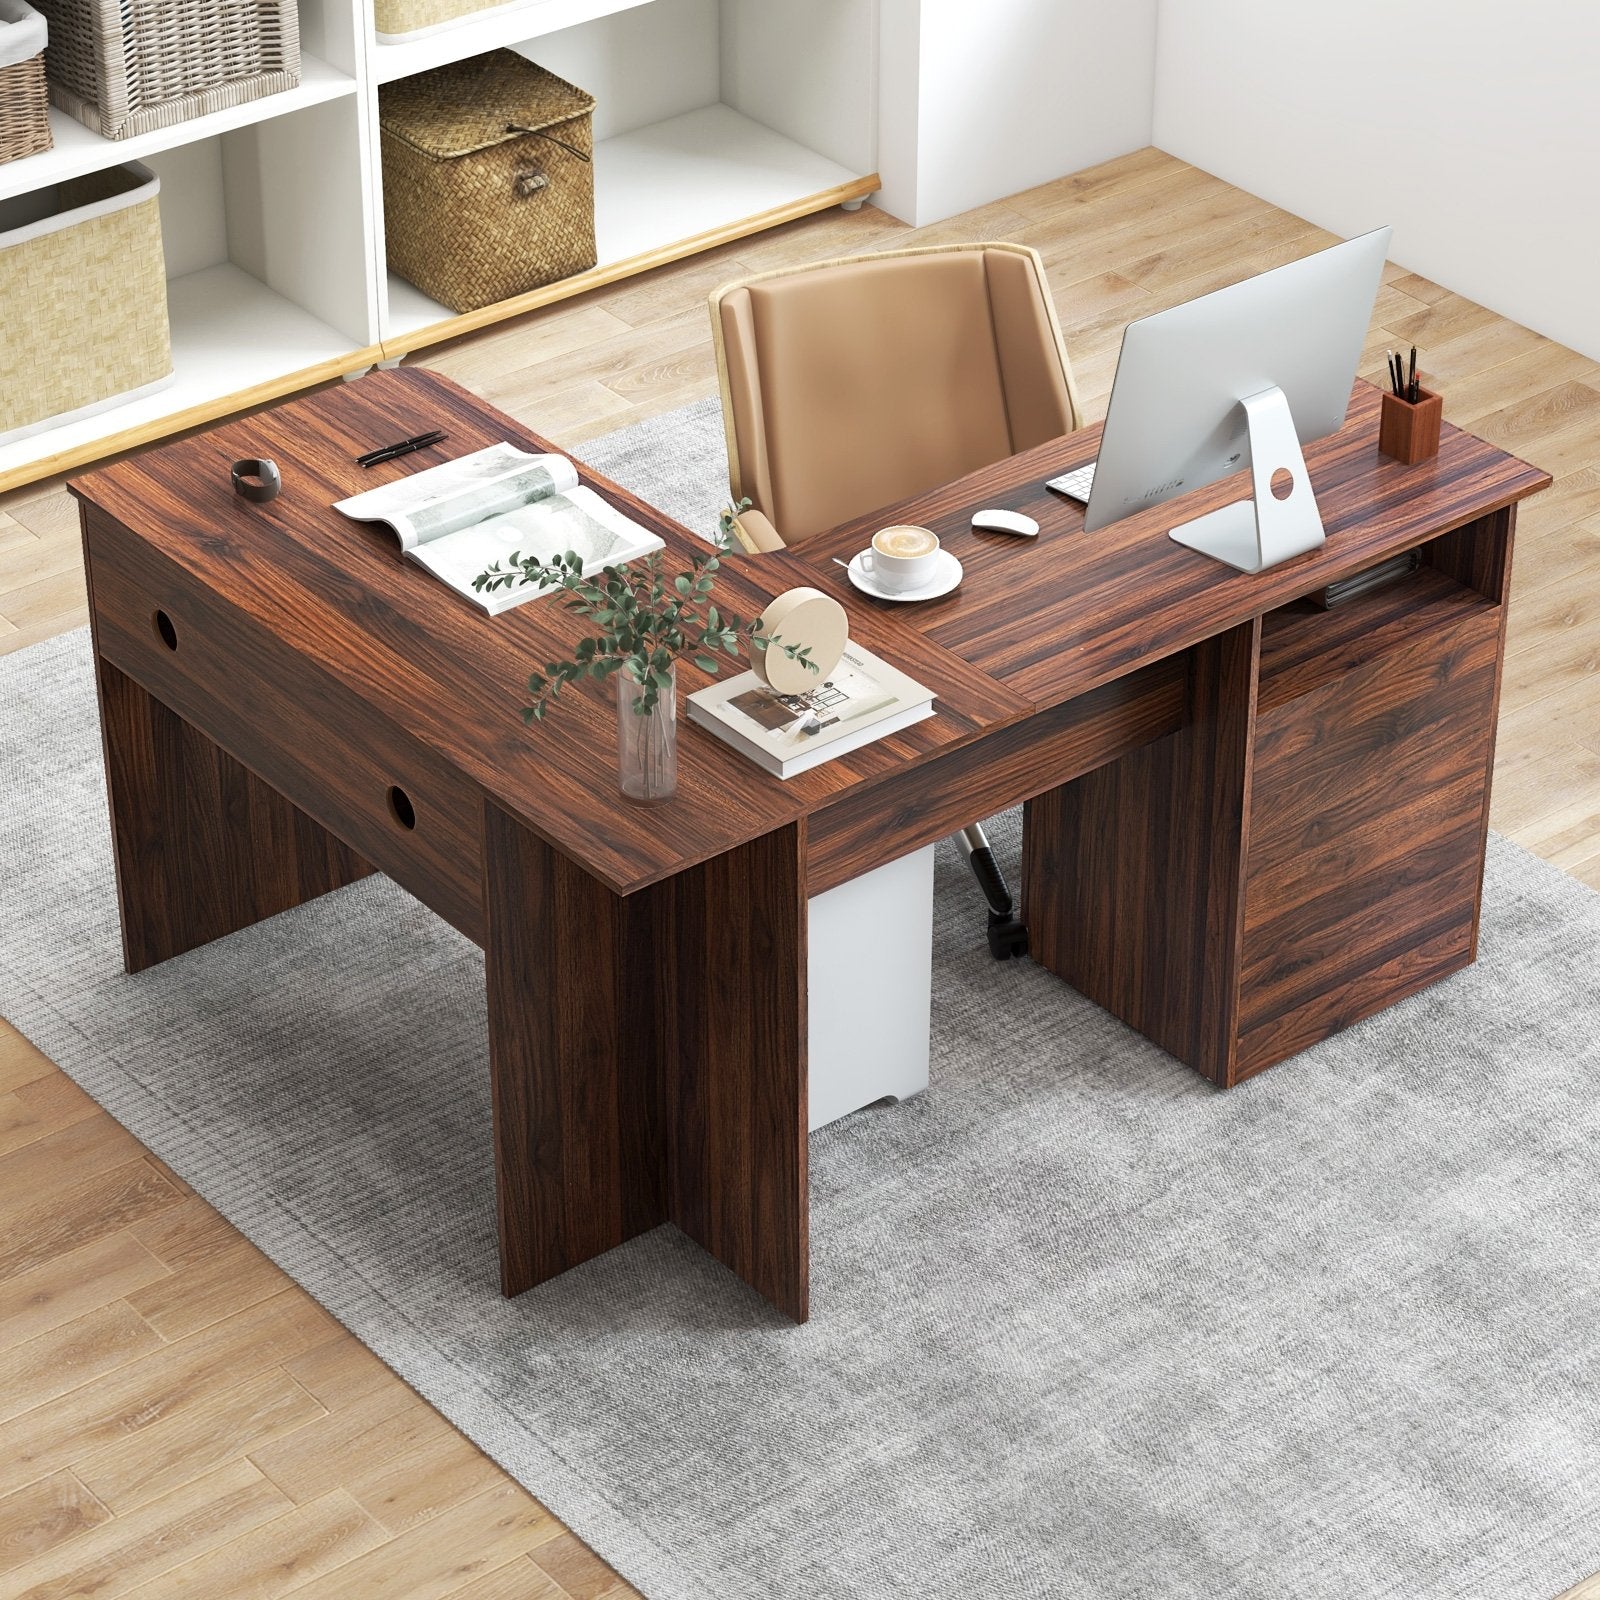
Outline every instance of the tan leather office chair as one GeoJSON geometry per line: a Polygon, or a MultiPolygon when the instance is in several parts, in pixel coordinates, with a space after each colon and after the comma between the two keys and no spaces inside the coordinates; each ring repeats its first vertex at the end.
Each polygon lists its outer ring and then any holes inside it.
{"type": "Polygon", "coordinates": [[[1082,424],[1076,391],[1039,255],[1030,248],[1005,242],[890,251],[763,274],[721,288],[710,299],[733,496],[754,502],[740,520],[740,537],[751,551],[778,548],[1072,430],[1082,424]]]}
{"type": "MultiPolygon", "coordinates": [[[[775,550],[1064,434],[1082,424],[1076,390],[1040,257],[1033,249],[1007,242],[912,249],[848,258],[758,275],[716,290],[710,303],[734,503],[752,501],[736,520],[735,535],[749,553],[775,550]]],[[[990,946],[998,958],[1026,951],[1025,937],[981,827],[957,836],[990,903],[990,946]]]]}

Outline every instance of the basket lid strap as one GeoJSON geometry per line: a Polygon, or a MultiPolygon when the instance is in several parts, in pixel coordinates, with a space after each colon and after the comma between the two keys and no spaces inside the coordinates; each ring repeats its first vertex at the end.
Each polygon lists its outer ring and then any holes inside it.
{"type": "Polygon", "coordinates": [[[544,129],[526,127],[507,123],[507,132],[522,135],[526,135],[548,140],[582,161],[591,162],[591,156],[580,149],[544,129]]]}

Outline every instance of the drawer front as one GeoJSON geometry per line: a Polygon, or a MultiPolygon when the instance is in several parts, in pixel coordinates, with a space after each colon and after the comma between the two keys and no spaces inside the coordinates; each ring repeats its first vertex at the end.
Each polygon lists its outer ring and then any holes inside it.
{"type": "Polygon", "coordinates": [[[97,648],[103,656],[321,825],[476,942],[483,943],[481,791],[416,739],[381,716],[339,683],[181,571],[91,512],[86,521],[86,550],[97,648]]]}
{"type": "Polygon", "coordinates": [[[1241,1030],[1265,1029],[1301,1047],[1420,986],[1414,952],[1430,950],[1445,969],[1470,959],[1475,935],[1487,809],[1499,664],[1499,612],[1485,609],[1414,639],[1259,716],[1256,732],[1246,874],[1241,1030]]]}

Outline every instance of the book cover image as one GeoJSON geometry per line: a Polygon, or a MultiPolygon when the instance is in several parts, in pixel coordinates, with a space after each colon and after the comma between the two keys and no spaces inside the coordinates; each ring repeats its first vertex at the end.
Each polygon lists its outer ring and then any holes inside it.
{"type": "Polygon", "coordinates": [[[776,734],[795,724],[797,736],[807,739],[842,721],[862,718],[894,705],[896,699],[861,674],[852,674],[849,687],[831,677],[803,695],[784,694],[760,685],[731,698],[725,703],[747,716],[767,732],[776,734]]]}
{"type": "Polygon", "coordinates": [[[730,681],[713,684],[688,697],[688,715],[780,778],[791,776],[932,714],[932,692],[851,641],[836,667],[814,687],[797,694],[779,692],[747,672],[730,681]]]}
{"type": "Polygon", "coordinates": [[[821,736],[890,712],[897,704],[896,696],[865,669],[865,662],[851,663],[847,656],[827,679],[802,694],[784,694],[759,683],[727,699],[725,707],[748,718],[765,736],[761,742],[770,754],[781,759],[797,754],[821,736]]]}

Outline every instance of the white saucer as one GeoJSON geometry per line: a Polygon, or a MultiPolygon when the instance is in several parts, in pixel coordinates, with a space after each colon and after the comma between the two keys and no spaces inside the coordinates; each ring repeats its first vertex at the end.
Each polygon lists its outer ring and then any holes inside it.
{"type": "Polygon", "coordinates": [[[918,602],[939,598],[953,591],[961,582],[964,572],[960,561],[948,551],[942,549],[938,552],[934,576],[926,583],[912,590],[891,591],[878,586],[861,563],[867,551],[859,552],[848,564],[847,573],[852,584],[864,593],[882,600],[894,602],[918,602]]]}

